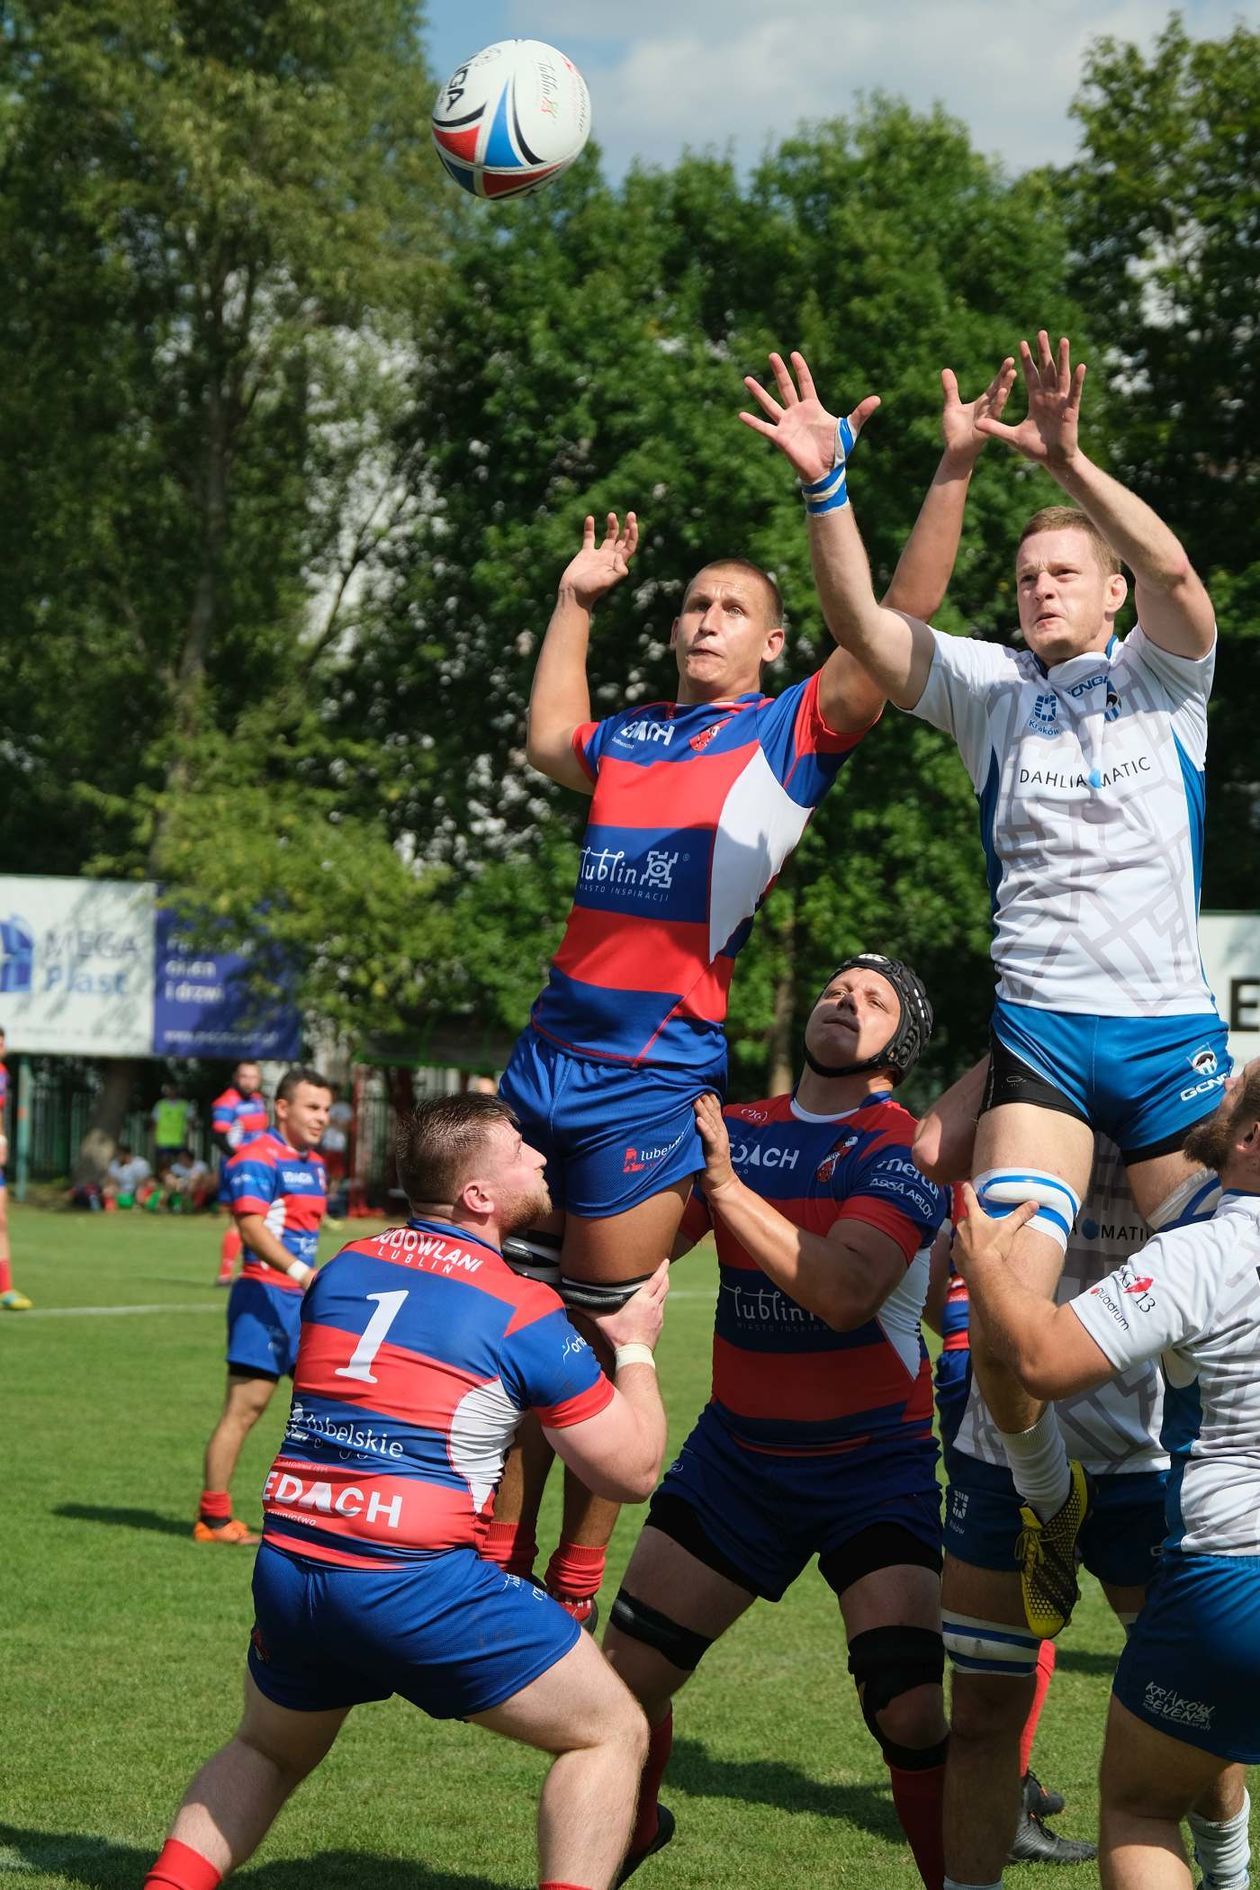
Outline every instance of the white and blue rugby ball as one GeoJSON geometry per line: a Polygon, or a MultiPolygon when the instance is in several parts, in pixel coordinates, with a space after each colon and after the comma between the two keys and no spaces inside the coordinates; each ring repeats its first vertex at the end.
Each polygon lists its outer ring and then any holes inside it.
{"type": "Polygon", "coordinates": [[[575,66],[559,50],[534,39],[515,39],[495,43],[460,65],[439,90],[432,118],[433,139],[443,165],[462,187],[478,196],[497,199],[526,195],[554,180],[579,156],[591,131],[588,87],[575,66]]]}

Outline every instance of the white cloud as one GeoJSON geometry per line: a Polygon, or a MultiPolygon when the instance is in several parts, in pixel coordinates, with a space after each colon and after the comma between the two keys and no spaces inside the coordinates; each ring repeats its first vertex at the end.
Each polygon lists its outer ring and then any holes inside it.
{"type": "MultiPolygon", "coordinates": [[[[1149,48],[1169,15],[1155,0],[890,0],[863,7],[828,0],[637,0],[630,36],[622,12],[610,8],[604,16],[586,0],[506,0],[504,31],[551,40],[581,64],[591,88],[595,129],[612,175],[619,175],[635,155],[668,166],[684,147],[728,149],[745,165],[803,121],[848,115],[858,94],[885,90],[926,111],[937,101],[969,126],[975,145],[1017,169],[1044,162],[1064,163],[1076,147],[1076,126],[1067,114],[1090,42],[1105,34],[1149,48]]],[[[1260,0],[1192,0],[1184,9],[1186,27],[1196,37],[1223,36],[1239,19],[1260,22],[1260,0]]]]}

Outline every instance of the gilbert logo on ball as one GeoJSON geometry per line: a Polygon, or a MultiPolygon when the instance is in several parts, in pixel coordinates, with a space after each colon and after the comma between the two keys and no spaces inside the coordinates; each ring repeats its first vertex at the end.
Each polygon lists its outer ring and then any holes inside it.
{"type": "Polygon", "coordinates": [[[521,39],[494,43],[460,66],[439,90],[432,118],[433,139],[443,165],[462,187],[478,196],[497,199],[525,195],[553,180],[578,157],[590,133],[590,105],[587,87],[576,67],[558,50],[537,40],[521,39]]]}

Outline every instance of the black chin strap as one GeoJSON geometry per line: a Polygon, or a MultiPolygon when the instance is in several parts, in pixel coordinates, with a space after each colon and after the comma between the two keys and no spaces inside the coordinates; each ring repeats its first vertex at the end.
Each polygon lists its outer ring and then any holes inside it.
{"type": "Polygon", "coordinates": [[[821,1063],[806,1046],[803,1051],[805,1061],[810,1070],[824,1078],[833,1079],[880,1070],[888,1070],[889,1066],[883,1053],[843,1066],[832,1066],[821,1063]]]}

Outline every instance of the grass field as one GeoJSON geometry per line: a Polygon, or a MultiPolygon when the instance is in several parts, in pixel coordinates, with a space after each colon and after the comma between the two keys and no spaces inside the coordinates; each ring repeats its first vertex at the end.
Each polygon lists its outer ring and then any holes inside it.
{"type": "MultiPolygon", "coordinates": [[[[15,1277],[38,1305],[33,1314],[0,1318],[5,1527],[0,1619],[0,1874],[30,1890],[115,1890],[139,1884],[188,1777],[234,1727],[248,1625],[251,1554],[194,1546],[189,1533],[201,1476],[201,1453],[221,1400],[224,1295],[213,1290],[219,1231],[210,1220],[75,1215],[13,1209],[15,1277]]],[[[757,1890],[820,1884],[876,1890],[918,1883],[895,1821],[881,1763],[856,1710],[833,1597],[811,1571],[778,1607],[756,1607],[709,1657],[678,1706],[676,1748],[664,1795],[678,1815],[679,1839],[635,1880],[647,1890],[757,1890]]],[[[358,1710],[323,1768],[295,1799],[242,1877],[266,1890],[516,1890],[533,1883],[532,1812],[544,1761],[470,1727],[434,1724],[398,1700],[358,1710]]],[[[1096,1821],[1095,1769],[1118,1630],[1091,1582],[1061,1651],[1036,1757],[1040,1773],[1070,1799],[1061,1829],[1089,1835],[1096,1821]]],[[[675,1445],[706,1398],[713,1269],[703,1253],[677,1268],[660,1358],[675,1445]]],[[[256,1522],[260,1484],[282,1430],[287,1400],[279,1393],[238,1469],[236,1511],[256,1522]]],[[[615,1538],[604,1599],[611,1599],[642,1514],[628,1511],[615,1538]]],[[[1063,1887],[1094,1880],[1091,1867],[1054,1873],[1063,1887]]],[[[547,1511],[541,1540],[554,1538],[554,1511],[547,1511]]],[[[1032,1883],[1029,1870],[1010,1870],[1008,1882],[1032,1883]]]]}

